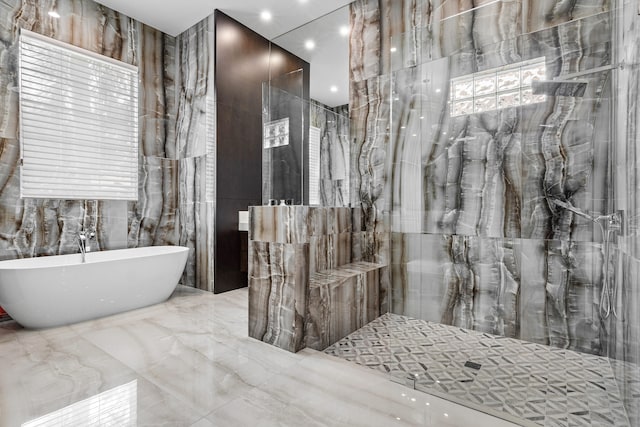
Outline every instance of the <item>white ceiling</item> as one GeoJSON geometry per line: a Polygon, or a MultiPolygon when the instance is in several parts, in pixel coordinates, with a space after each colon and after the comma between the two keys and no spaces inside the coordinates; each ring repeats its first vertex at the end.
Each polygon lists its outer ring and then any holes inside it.
{"type": "Polygon", "coordinates": [[[348,25],[348,11],[344,9],[311,24],[305,25],[350,3],[351,0],[154,0],[96,0],[100,3],[170,35],[176,36],[211,14],[218,9],[270,40],[282,35],[274,42],[311,63],[311,97],[331,107],[348,103],[348,39],[338,35],[339,25],[348,25]],[[316,40],[316,48],[311,52],[307,52],[302,45],[309,38],[316,40]],[[261,21],[260,14],[264,9],[272,13],[272,20],[267,23],[261,21]],[[333,93],[328,89],[333,85],[338,86],[338,92],[333,93]],[[291,35],[285,35],[292,30],[291,35]]]}
{"type": "Polygon", "coordinates": [[[310,94],[311,98],[331,107],[347,104],[349,87],[348,74],[349,47],[348,37],[341,35],[339,31],[342,26],[349,27],[349,13],[346,6],[278,37],[272,41],[293,53],[311,64],[310,79],[310,94]],[[308,50],[305,46],[305,42],[310,39],[314,40],[316,47],[312,50],[308,50]],[[336,92],[329,91],[332,86],[337,88],[336,92]]]}
{"type": "Polygon", "coordinates": [[[97,0],[102,4],[173,36],[177,35],[211,14],[218,9],[267,38],[271,39],[350,3],[352,0],[184,0],[180,1],[172,0],[97,0]],[[260,20],[260,13],[264,10],[271,11],[273,18],[270,23],[265,23],[260,20]]]}

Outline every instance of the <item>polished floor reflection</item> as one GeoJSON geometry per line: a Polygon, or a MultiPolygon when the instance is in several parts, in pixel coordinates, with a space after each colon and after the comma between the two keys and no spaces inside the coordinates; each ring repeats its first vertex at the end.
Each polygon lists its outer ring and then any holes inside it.
{"type": "Polygon", "coordinates": [[[407,388],[389,381],[384,375],[313,350],[292,354],[247,337],[247,289],[216,295],[182,287],[166,303],[106,318],[43,331],[27,331],[10,322],[0,325],[0,425],[4,427],[23,426],[112,425],[125,426],[321,426],[509,426],[513,424],[407,388]]]}

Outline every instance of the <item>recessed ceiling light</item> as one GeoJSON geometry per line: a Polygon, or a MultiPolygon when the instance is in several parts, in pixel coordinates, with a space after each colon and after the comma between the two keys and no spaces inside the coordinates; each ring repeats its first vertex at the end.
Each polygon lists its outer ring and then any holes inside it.
{"type": "Polygon", "coordinates": [[[60,16],[56,11],[52,10],[48,12],[48,15],[51,17],[56,18],[60,18],[60,16]]]}
{"type": "Polygon", "coordinates": [[[392,53],[397,51],[397,48],[395,47],[391,47],[390,50],[392,53]]]}
{"type": "Polygon", "coordinates": [[[261,12],[260,16],[261,20],[266,22],[271,21],[272,17],[272,16],[271,12],[265,10],[261,12]]]}
{"type": "Polygon", "coordinates": [[[350,31],[348,26],[342,26],[339,28],[339,32],[341,36],[345,36],[349,35],[350,31]]]}
{"type": "Polygon", "coordinates": [[[315,42],[312,40],[310,39],[305,42],[305,48],[308,50],[313,50],[315,47],[315,42]]]}
{"type": "Polygon", "coordinates": [[[338,91],[338,87],[334,85],[335,86],[331,86],[330,89],[331,92],[336,92],[338,91]]]}
{"type": "Polygon", "coordinates": [[[434,91],[437,93],[440,93],[441,91],[442,90],[438,88],[434,91]]]}

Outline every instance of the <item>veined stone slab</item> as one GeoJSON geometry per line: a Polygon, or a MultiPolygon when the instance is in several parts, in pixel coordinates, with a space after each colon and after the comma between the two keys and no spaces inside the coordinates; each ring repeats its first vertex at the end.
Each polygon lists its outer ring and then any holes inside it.
{"type": "Polygon", "coordinates": [[[341,266],[336,269],[316,273],[311,276],[309,285],[310,289],[309,296],[307,322],[305,326],[306,346],[318,350],[322,350],[363,326],[379,316],[379,278],[381,265],[373,263],[360,262],[341,266]]]}

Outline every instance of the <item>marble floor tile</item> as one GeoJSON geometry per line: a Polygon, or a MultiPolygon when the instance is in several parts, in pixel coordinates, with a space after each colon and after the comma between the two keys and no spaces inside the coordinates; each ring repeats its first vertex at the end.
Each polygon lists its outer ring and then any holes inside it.
{"type": "Polygon", "coordinates": [[[168,301],[159,305],[83,323],[40,331],[25,330],[13,323],[0,323],[0,427],[88,425],[213,427],[217,426],[469,426],[507,427],[514,424],[390,382],[385,375],[312,350],[293,354],[247,337],[247,289],[217,295],[181,287],[168,301]]]}
{"type": "Polygon", "coordinates": [[[167,311],[167,307],[163,304],[159,304],[148,307],[132,310],[128,312],[113,315],[61,327],[55,329],[68,329],[75,332],[80,335],[108,327],[123,325],[127,326],[139,320],[161,316],[167,311]]]}
{"type": "Polygon", "coordinates": [[[331,360],[314,350],[306,349],[304,360],[289,372],[283,372],[280,376],[213,412],[208,417],[215,425],[300,426],[423,426],[427,427],[472,426],[506,427],[516,425],[506,421],[497,419],[439,398],[415,391],[389,381],[385,376],[356,367],[337,359],[331,360]]]}
{"type": "Polygon", "coordinates": [[[246,395],[234,400],[208,415],[207,419],[210,421],[211,425],[227,425],[231,426],[236,425],[270,426],[277,425],[301,425],[312,427],[326,425],[319,422],[308,415],[304,411],[297,407],[290,408],[284,403],[274,397],[270,393],[257,389],[253,389],[246,395]]]}
{"type": "Polygon", "coordinates": [[[175,334],[170,328],[157,325],[153,319],[144,319],[126,328],[121,326],[97,331],[86,338],[97,346],[166,391],[196,406],[201,416],[224,404],[253,387],[267,380],[269,376],[279,372],[275,369],[270,371],[270,366],[258,363],[252,360],[248,363],[229,348],[209,339],[202,333],[188,334],[184,332],[175,334]]]}
{"type": "Polygon", "coordinates": [[[196,409],[178,402],[173,395],[165,392],[82,338],[41,340],[37,331],[30,334],[25,331],[27,344],[17,341],[0,345],[0,362],[3,368],[0,378],[0,426],[57,425],[89,425],[89,421],[83,417],[87,416],[87,407],[106,406],[109,412],[129,413],[126,419],[118,418],[118,425],[154,426],[159,425],[189,425],[199,419],[196,409]],[[105,399],[114,403],[119,411],[114,411],[105,404],[105,399]],[[132,414],[136,420],[129,419],[132,414]]]}
{"type": "Polygon", "coordinates": [[[142,372],[141,375],[161,388],[186,403],[193,405],[200,416],[204,416],[213,410],[244,394],[248,393],[254,386],[265,381],[269,378],[268,373],[251,372],[255,375],[251,377],[247,372],[241,372],[237,369],[230,369],[226,366],[216,363],[196,353],[192,353],[184,358],[165,358],[159,363],[142,372]]]}
{"type": "Polygon", "coordinates": [[[14,322],[5,322],[0,323],[0,343],[11,341],[15,340],[15,337],[18,332],[22,330],[20,326],[14,322]]]}
{"type": "Polygon", "coordinates": [[[202,418],[197,422],[191,425],[191,427],[214,427],[217,425],[215,424],[207,419],[208,418],[202,418]]]}
{"type": "Polygon", "coordinates": [[[138,376],[137,380],[138,384],[138,397],[143,400],[138,403],[139,407],[137,411],[137,426],[175,426],[190,425],[198,421],[200,417],[196,409],[188,402],[176,399],[173,395],[164,391],[159,387],[143,379],[138,376]]]}

